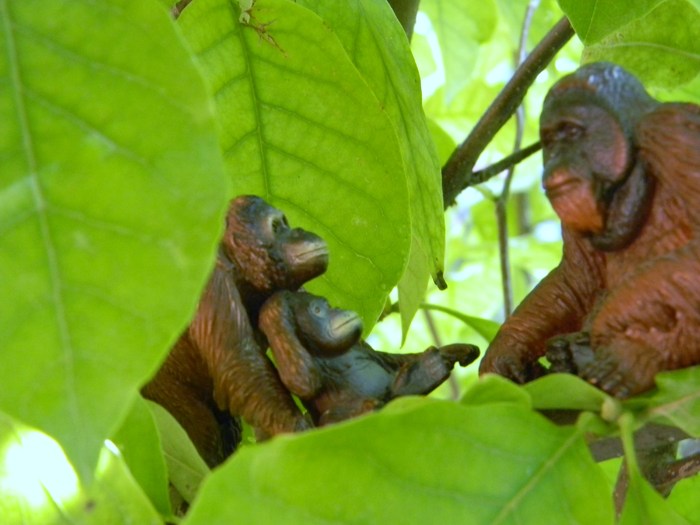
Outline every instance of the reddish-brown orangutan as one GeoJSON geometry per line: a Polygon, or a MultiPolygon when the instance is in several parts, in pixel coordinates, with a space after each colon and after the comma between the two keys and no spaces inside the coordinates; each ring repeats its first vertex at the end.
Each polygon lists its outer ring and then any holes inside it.
{"type": "Polygon", "coordinates": [[[424,352],[415,354],[389,354],[375,351],[361,339],[362,322],[354,312],[331,308],[325,299],[308,293],[281,291],[272,296],[263,307],[260,316],[260,328],[267,335],[282,381],[289,390],[300,398],[308,410],[315,424],[321,426],[346,419],[380,407],[396,397],[408,395],[423,395],[429,393],[446,380],[457,361],[465,367],[479,356],[479,349],[472,345],[458,344],[439,348],[432,347],[424,352]]]}
{"type": "Polygon", "coordinates": [[[233,200],[228,211],[225,234],[220,244],[215,268],[201,299],[194,319],[179,339],[156,375],[142,390],[144,396],[164,406],[185,429],[200,453],[210,466],[215,466],[231,453],[239,441],[240,428],[236,417],[241,416],[265,436],[308,428],[310,424],[300,412],[265,353],[267,343],[257,327],[260,306],[273,292],[283,289],[296,290],[305,282],[323,273],[329,263],[326,243],[315,235],[301,229],[290,229],[283,214],[258,197],[242,196],[233,200]]]}
{"type": "Polygon", "coordinates": [[[545,99],[540,128],[544,162],[543,188],[562,223],[564,245],[562,262],[531,293],[504,324],[487,351],[479,371],[494,372],[522,383],[546,372],[537,360],[546,354],[554,370],[575,373],[615,396],[626,397],[653,388],[655,373],[700,363],[700,136],[700,109],[698,105],[656,102],[635,78],[616,65],[598,63],[585,66],[556,84],[545,99]]]}

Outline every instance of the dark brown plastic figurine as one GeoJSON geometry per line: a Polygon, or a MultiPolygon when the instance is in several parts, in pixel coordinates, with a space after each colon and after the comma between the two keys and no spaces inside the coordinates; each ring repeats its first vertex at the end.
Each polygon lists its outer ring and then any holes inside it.
{"type": "Polygon", "coordinates": [[[561,221],[564,243],[563,260],[522,303],[504,325],[486,352],[479,371],[498,373],[521,383],[545,373],[538,359],[546,354],[555,370],[575,373],[610,393],[622,398],[652,389],[656,372],[700,364],[700,109],[696,104],[660,103],[650,97],[636,79],[618,66],[600,63],[588,65],[558,82],[546,97],[539,127],[544,154],[543,188],[561,221]]]}
{"type": "Polygon", "coordinates": [[[282,381],[290,391],[299,397],[307,408],[315,424],[320,426],[350,418],[382,406],[390,400],[399,396],[428,394],[446,380],[457,361],[464,366],[474,361],[479,355],[478,347],[466,344],[450,345],[439,349],[432,347],[420,354],[389,354],[375,351],[361,339],[362,322],[354,312],[331,308],[325,299],[308,293],[283,291],[273,295],[263,307],[260,317],[260,328],[267,335],[282,381]]]}
{"type": "Polygon", "coordinates": [[[234,450],[240,439],[240,427],[235,417],[241,416],[265,436],[308,428],[310,424],[300,412],[265,353],[268,344],[257,328],[258,316],[261,305],[274,291],[283,289],[296,290],[305,282],[323,273],[328,265],[328,252],[325,242],[315,235],[301,229],[290,229],[283,214],[258,197],[243,196],[232,200],[228,213],[225,234],[220,244],[215,269],[201,298],[194,320],[179,339],[155,377],[142,390],[144,396],[164,406],[185,429],[200,453],[210,466],[216,465],[234,450]]]}

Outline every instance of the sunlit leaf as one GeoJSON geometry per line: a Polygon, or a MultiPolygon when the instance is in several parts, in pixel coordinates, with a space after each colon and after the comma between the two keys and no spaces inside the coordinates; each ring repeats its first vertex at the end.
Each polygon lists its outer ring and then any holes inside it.
{"type": "Polygon", "coordinates": [[[235,193],[256,193],[287,213],[293,225],[301,225],[323,237],[329,244],[331,256],[328,274],[308,285],[308,289],[327,297],[332,304],[359,312],[370,327],[381,311],[386,298],[405,269],[410,239],[410,221],[405,174],[396,135],[386,112],[346,54],[337,37],[317,15],[295,3],[284,0],[257,0],[250,12],[250,23],[240,23],[238,3],[231,0],[198,0],[187,7],[178,20],[193,49],[214,94],[221,131],[222,145],[235,193]]]}
{"type": "Polygon", "coordinates": [[[612,524],[613,520],[612,501],[607,495],[605,478],[591,457],[581,436],[572,428],[560,428],[520,406],[509,404],[467,406],[425,399],[400,404],[398,410],[391,409],[341,425],[246,448],[210,476],[184,523],[190,525],[238,522],[262,524],[284,522],[288,524],[343,523],[414,523],[509,524],[580,523],[612,524]]]}
{"type": "Polygon", "coordinates": [[[448,104],[454,96],[462,90],[472,77],[479,54],[479,47],[490,38],[496,27],[498,20],[496,5],[494,0],[485,0],[478,2],[456,2],[449,0],[423,0],[420,4],[420,10],[426,13],[433,24],[440,46],[445,72],[446,97],[448,104]]]}
{"type": "Polygon", "coordinates": [[[666,0],[641,19],[630,22],[599,42],[586,48],[584,52],[584,61],[608,61],[618,63],[637,76],[646,85],[671,88],[690,81],[700,73],[700,11],[685,0],[666,0]]]}
{"type": "Polygon", "coordinates": [[[60,516],[60,507],[71,501],[82,499],[80,485],[76,474],[59,445],[52,439],[0,413],[0,513],[3,523],[11,524],[40,523],[56,523],[60,516]]]}
{"type": "Polygon", "coordinates": [[[404,30],[398,23],[388,4],[371,0],[358,0],[344,2],[341,10],[337,4],[319,0],[304,0],[297,2],[315,11],[335,32],[357,68],[367,82],[389,117],[398,137],[408,187],[412,238],[407,270],[399,283],[399,300],[404,336],[417,309],[424,297],[428,275],[436,276],[443,272],[444,246],[444,221],[440,167],[436,151],[423,113],[418,72],[414,64],[404,30]]]}
{"type": "Polygon", "coordinates": [[[670,89],[660,90],[653,90],[656,97],[664,101],[677,101],[688,102],[696,104],[700,104],[700,74],[692,81],[681,86],[675,86],[670,89]]]}
{"type": "Polygon", "coordinates": [[[0,515],[3,525],[76,523],[88,525],[100,525],[111,523],[161,524],[162,520],[127,468],[116,447],[111,443],[102,448],[94,480],[90,488],[86,489],[80,483],[74,469],[57,443],[46,435],[0,414],[0,515]]]}
{"type": "Polygon", "coordinates": [[[657,6],[667,0],[624,0],[602,1],[559,0],[559,4],[569,19],[579,38],[587,45],[598,42],[604,37],[618,30],[623,26],[646,15],[657,6]]]}
{"type": "Polygon", "coordinates": [[[116,449],[108,446],[102,449],[96,475],[97,480],[94,486],[88,491],[89,498],[81,509],[75,511],[69,522],[85,523],[87,525],[102,525],[108,523],[135,523],[147,525],[160,525],[164,522],[152,506],[146,496],[132,477],[121,456],[117,453],[116,449]]]}
{"type": "Polygon", "coordinates": [[[139,0],[35,0],[1,1],[0,8],[0,232],[0,362],[0,406],[7,412],[57,437],[83,478],[91,475],[101,444],[127,410],[139,384],[144,382],[193,311],[208,271],[223,223],[226,188],[211,108],[204,85],[163,6],[139,0]]]}
{"type": "Polygon", "coordinates": [[[445,163],[457,145],[454,139],[441,127],[433,120],[428,120],[428,127],[430,131],[432,139],[436,146],[440,163],[442,165],[445,163]]]}

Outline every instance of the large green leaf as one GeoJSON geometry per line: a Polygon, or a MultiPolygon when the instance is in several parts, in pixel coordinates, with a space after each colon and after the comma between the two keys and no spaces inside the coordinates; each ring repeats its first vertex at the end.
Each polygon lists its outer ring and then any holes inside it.
{"type": "Polygon", "coordinates": [[[672,88],[696,78],[700,70],[700,11],[685,0],[665,0],[645,16],[616,29],[612,34],[585,49],[584,54],[584,61],[608,61],[618,63],[639,77],[642,82],[650,86],[672,88]]]}
{"type": "Polygon", "coordinates": [[[139,0],[0,0],[0,232],[0,362],[0,408],[58,438],[82,476],[89,476],[103,441],[128,409],[137,387],[149,376],[175,336],[191,316],[211,264],[216,241],[222,228],[225,203],[225,180],[210,106],[204,85],[162,5],[139,0]]]}
{"type": "Polygon", "coordinates": [[[587,45],[595,43],[632,21],[642,17],[665,0],[614,0],[592,1],[570,0],[559,0],[559,4],[569,19],[579,38],[587,45]]]}
{"type": "Polygon", "coordinates": [[[420,80],[405,33],[387,3],[374,0],[357,0],[344,2],[342,10],[337,4],[321,0],[303,0],[299,3],[314,10],[328,23],[337,35],[353,62],[385,109],[397,134],[408,186],[411,221],[411,248],[407,268],[399,284],[399,302],[404,337],[421,302],[424,298],[429,273],[436,281],[440,281],[444,263],[444,220],[440,163],[422,108],[420,80]]]}
{"type": "Polygon", "coordinates": [[[328,273],[308,286],[313,291],[327,297],[333,304],[359,312],[370,327],[383,308],[386,297],[404,271],[410,242],[410,220],[405,176],[396,135],[386,112],[348,57],[337,37],[316,14],[288,0],[258,0],[246,15],[251,17],[247,25],[239,21],[240,9],[233,0],[199,0],[186,7],[179,21],[198,58],[216,100],[225,157],[235,192],[257,194],[284,210],[292,221],[320,234],[329,244],[331,259],[328,273]]]}
{"type": "Polygon", "coordinates": [[[345,424],[244,449],[208,479],[184,523],[188,525],[231,523],[279,523],[308,525],[318,523],[443,523],[482,524],[613,523],[613,510],[602,471],[594,463],[581,436],[572,428],[559,428],[520,405],[498,403],[467,407],[453,403],[409,398],[390,405],[382,412],[345,424]]]}

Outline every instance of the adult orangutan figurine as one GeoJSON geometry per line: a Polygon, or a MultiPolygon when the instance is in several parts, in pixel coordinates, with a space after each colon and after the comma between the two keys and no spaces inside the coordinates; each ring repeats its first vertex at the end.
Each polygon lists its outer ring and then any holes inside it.
{"type": "Polygon", "coordinates": [[[184,428],[202,456],[211,467],[219,464],[234,450],[240,440],[239,415],[249,422],[260,435],[266,436],[306,429],[311,425],[297,407],[265,353],[267,342],[257,327],[259,311],[265,300],[278,290],[293,290],[327,270],[328,250],[325,242],[313,233],[297,228],[290,228],[283,213],[256,196],[241,196],[231,201],[226,220],[226,229],[220,244],[215,267],[201,298],[194,319],[178,340],[155,377],[142,390],[143,395],[165,407],[184,428]]]}
{"type": "Polygon", "coordinates": [[[700,363],[700,118],[700,107],[691,104],[661,103],[651,98],[635,78],[617,65],[599,63],[587,65],[557,83],[546,96],[539,126],[544,158],[543,189],[562,223],[564,245],[562,261],[531,293],[504,324],[487,351],[479,372],[494,372],[523,383],[546,372],[537,360],[546,354],[554,370],[575,373],[613,395],[623,398],[653,388],[655,373],[700,363]]]}

